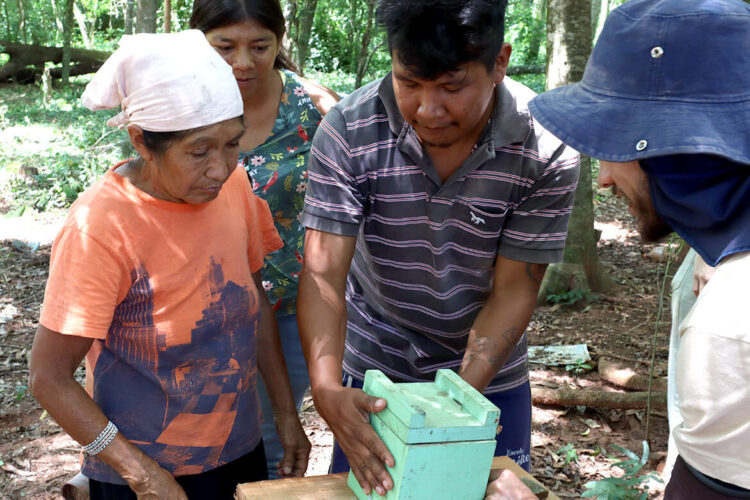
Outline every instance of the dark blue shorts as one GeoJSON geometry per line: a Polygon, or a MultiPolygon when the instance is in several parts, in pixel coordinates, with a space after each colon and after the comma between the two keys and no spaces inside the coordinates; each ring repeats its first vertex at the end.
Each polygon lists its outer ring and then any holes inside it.
{"type": "MultiPolygon", "coordinates": [[[[528,472],[530,465],[531,428],[531,416],[532,412],[530,384],[527,380],[525,384],[513,389],[493,394],[484,394],[487,398],[501,410],[500,423],[502,430],[496,437],[495,456],[508,456],[528,472]]],[[[330,473],[347,472],[350,468],[347,458],[335,440],[330,473]]],[[[343,379],[343,386],[362,389],[363,382],[345,373],[343,379]]]]}

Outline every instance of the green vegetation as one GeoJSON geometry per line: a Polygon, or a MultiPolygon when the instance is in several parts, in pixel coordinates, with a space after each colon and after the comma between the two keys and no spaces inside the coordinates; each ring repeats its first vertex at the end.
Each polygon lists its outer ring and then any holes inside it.
{"type": "Polygon", "coordinates": [[[0,142],[0,179],[6,192],[2,193],[15,215],[30,210],[42,211],[55,207],[66,207],[76,199],[78,195],[116,161],[129,155],[129,143],[125,133],[105,126],[106,119],[114,115],[112,111],[91,112],[80,105],[80,96],[87,80],[81,79],[65,89],[53,90],[47,100],[39,88],[33,85],[0,87],[0,126],[3,130],[3,138],[0,142]]]}
{"type": "Polygon", "coordinates": [[[564,464],[566,465],[572,462],[578,462],[578,455],[573,443],[569,443],[557,450],[557,454],[564,456],[564,464]]]}
{"type": "Polygon", "coordinates": [[[572,364],[565,365],[565,370],[571,373],[576,374],[580,374],[589,372],[593,369],[592,365],[586,362],[582,359],[578,359],[572,364]]]}
{"type": "MultiPolygon", "coordinates": [[[[646,500],[648,496],[648,488],[644,483],[652,478],[661,481],[653,471],[645,475],[642,470],[648,460],[649,452],[648,442],[643,441],[643,452],[640,458],[633,452],[616,445],[612,445],[628,458],[612,463],[614,467],[620,467],[624,472],[623,476],[606,478],[596,481],[591,481],[584,484],[585,490],[581,497],[595,498],[602,500],[646,500]]],[[[610,457],[613,461],[617,459],[610,457]]]]}
{"type": "Polygon", "coordinates": [[[547,294],[547,301],[553,304],[559,304],[572,305],[581,301],[589,303],[597,298],[590,289],[584,288],[576,288],[564,292],[553,294],[547,294]]]}
{"type": "MultiPolygon", "coordinates": [[[[31,210],[40,212],[52,208],[67,208],[77,196],[116,162],[133,154],[125,132],[106,127],[104,122],[117,111],[90,112],[81,106],[80,96],[91,75],[72,79],[68,88],[62,88],[57,80],[45,94],[42,83],[0,85],[0,129],[4,130],[0,143],[0,205],[10,215],[20,215],[31,210]]],[[[309,36],[309,52],[304,64],[305,75],[343,94],[354,91],[359,70],[363,83],[386,75],[390,68],[390,59],[383,33],[367,15],[367,2],[363,0],[318,0],[315,17],[309,36]],[[369,37],[369,44],[363,48],[362,40],[369,37]],[[365,68],[360,67],[363,60],[368,61],[365,68]],[[364,36],[369,25],[369,36],[364,36]]],[[[61,47],[63,40],[63,3],[40,0],[29,0],[22,2],[7,2],[0,14],[0,38],[16,43],[61,47]]],[[[72,31],[72,47],[112,51],[126,29],[125,2],[116,0],[76,0],[77,15],[72,31]]],[[[510,0],[508,9],[506,39],[514,48],[510,65],[543,66],[545,58],[545,30],[544,13],[538,1],[510,0]]],[[[171,30],[187,29],[192,7],[192,0],[172,0],[171,30]]],[[[544,74],[530,74],[513,77],[538,92],[544,90],[544,74]]],[[[163,2],[156,13],[158,27],[164,25],[163,2]]],[[[7,53],[0,56],[0,65],[8,61],[7,53]]],[[[577,299],[570,297],[559,299],[573,304],[577,299]]],[[[308,5],[310,0],[297,0],[297,5],[308,5]]],[[[288,12],[290,2],[282,0],[282,4],[288,12]]],[[[60,67],[47,62],[48,69],[60,67]]]]}
{"type": "Polygon", "coordinates": [[[28,392],[28,388],[26,385],[22,384],[17,384],[15,390],[15,402],[19,402],[26,396],[28,392]]]}

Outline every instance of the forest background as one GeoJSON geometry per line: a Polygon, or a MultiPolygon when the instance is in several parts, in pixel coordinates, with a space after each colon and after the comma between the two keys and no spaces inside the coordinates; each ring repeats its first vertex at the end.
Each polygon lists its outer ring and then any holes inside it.
{"type": "MultiPolygon", "coordinates": [[[[0,0],[0,281],[0,497],[54,498],[63,482],[75,473],[77,447],[36,404],[26,390],[26,361],[41,304],[49,257],[48,242],[2,234],[3,221],[59,220],[76,197],[114,163],[133,154],[126,134],[104,124],[117,110],[92,113],[81,106],[79,97],[92,74],[113,50],[124,33],[180,31],[187,28],[193,0],[0,0]]],[[[659,245],[640,244],[624,204],[594,185],[598,164],[585,157],[564,262],[548,271],[538,309],[529,328],[530,343],[538,345],[587,344],[592,357],[561,365],[531,365],[535,399],[532,472],[562,497],[659,498],[663,487],[652,473],[663,467],[667,433],[664,388],[669,328],[667,284],[683,251],[679,240],[659,245]]],[[[281,0],[287,19],[286,47],[303,74],[343,94],[390,71],[390,59],[383,33],[374,23],[375,0],[281,0]]],[[[506,40],[514,47],[508,74],[538,92],[579,80],[591,48],[607,14],[624,0],[510,0],[506,18],[506,40]]],[[[303,416],[312,442],[320,448],[330,447],[330,434],[309,403],[303,416]]],[[[311,466],[317,474],[325,471],[325,463],[311,466]]]]}

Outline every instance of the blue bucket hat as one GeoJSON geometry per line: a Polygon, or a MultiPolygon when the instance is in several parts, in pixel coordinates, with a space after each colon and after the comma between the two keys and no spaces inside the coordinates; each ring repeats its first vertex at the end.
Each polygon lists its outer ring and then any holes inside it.
{"type": "Polygon", "coordinates": [[[582,81],[549,91],[534,98],[529,106],[532,115],[548,130],[566,144],[586,155],[608,161],[623,162],[658,156],[701,153],[717,155],[741,164],[750,164],[750,5],[738,0],[631,0],[610,13],[586,67],[582,81]]]}

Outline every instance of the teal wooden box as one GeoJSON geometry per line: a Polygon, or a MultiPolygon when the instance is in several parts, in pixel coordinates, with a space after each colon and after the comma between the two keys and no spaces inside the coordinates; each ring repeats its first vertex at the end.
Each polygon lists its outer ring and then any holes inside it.
{"type": "Polygon", "coordinates": [[[378,498],[406,500],[431,500],[440,499],[481,500],[484,496],[495,449],[495,437],[499,422],[500,410],[452,370],[438,370],[435,383],[393,383],[379,370],[367,370],[363,390],[370,395],[386,399],[387,407],[382,412],[370,415],[370,423],[389,449],[395,460],[395,466],[387,469],[394,481],[394,488],[381,498],[374,490],[370,496],[364,494],[353,473],[349,472],[348,485],[359,499],[378,498]]]}

